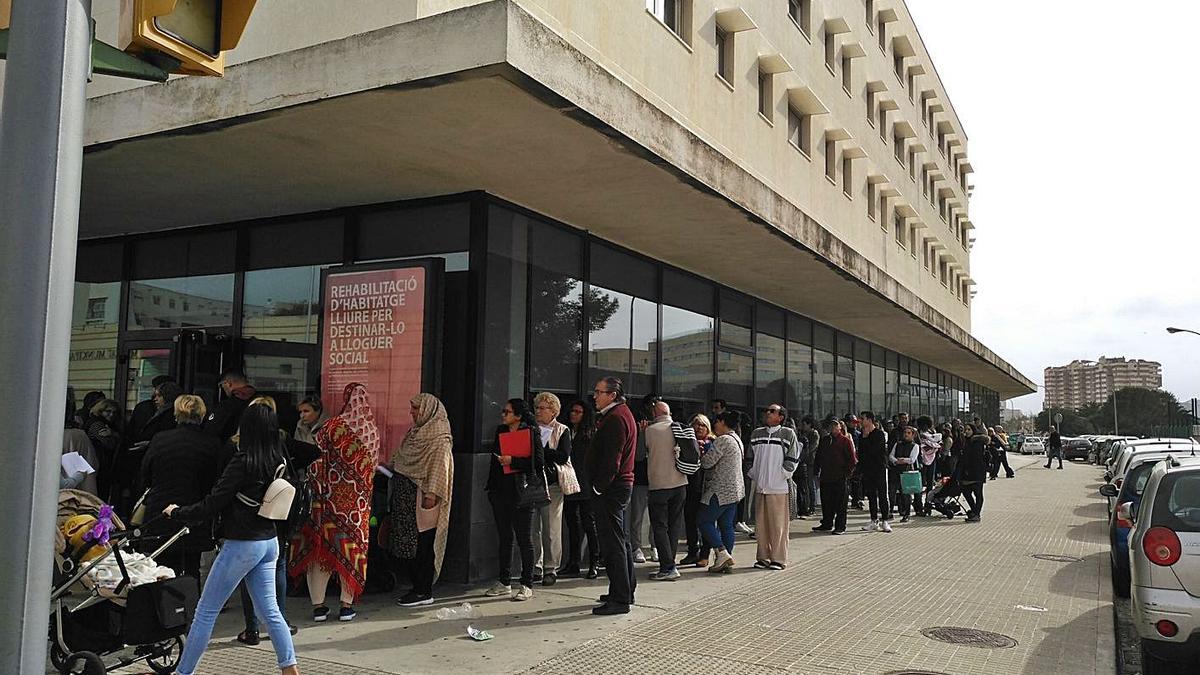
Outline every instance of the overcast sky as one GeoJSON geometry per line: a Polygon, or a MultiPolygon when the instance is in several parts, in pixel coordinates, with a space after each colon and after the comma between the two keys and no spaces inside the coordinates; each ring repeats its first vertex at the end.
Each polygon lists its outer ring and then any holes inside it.
{"type": "MultiPolygon", "coordinates": [[[[1196,107],[1196,26],[1200,24],[1200,3],[1169,0],[1143,0],[1135,5],[1107,0],[1041,2],[1013,5],[979,0],[906,0],[909,8],[968,136],[968,156],[976,170],[970,212],[977,231],[970,265],[979,289],[972,310],[972,334],[1040,385],[1045,367],[1103,355],[1156,360],[1163,364],[1164,387],[1183,400],[1200,395],[1200,336],[1165,333],[1168,325],[1200,330],[1200,234],[1196,209],[1200,202],[1200,172],[1195,161],[1200,155],[1200,107],[1196,107]]],[[[1041,410],[1041,392],[1012,401],[1018,409],[1041,410]]]]}

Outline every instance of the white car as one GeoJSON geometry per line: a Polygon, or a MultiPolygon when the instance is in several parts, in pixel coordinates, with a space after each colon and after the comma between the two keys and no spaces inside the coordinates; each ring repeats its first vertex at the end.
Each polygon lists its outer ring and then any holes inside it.
{"type": "Polygon", "coordinates": [[[1186,456],[1200,451],[1200,443],[1186,438],[1149,438],[1125,442],[1118,453],[1109,471],[1106,475],[1106,479],[1120,487],[1120,480],[1128,469],[1131,457],[1135,454],[1147,452],[1169,452],[1174,453],[1178,456],[1186,456]]]}
{"type": "Polygon", "coordinates": [[[1041,437],[1035,436],[1027,436],[1021,445],[1020,452],[1023,455],[1031,454],[1035,455],[1040,454],[1045,454],[1046,450],[1044,441],[1041,437]]]}
{"type": "Polygon", "coordinates": [[[1196,664],[1200,663],[1200,459],[1189,458],[1160,461],[1150,472],[1129,539],[1133,622],[1141,639],[1143,675],[1160,675],[1164,673],[1194,673],[1196,664]]]}

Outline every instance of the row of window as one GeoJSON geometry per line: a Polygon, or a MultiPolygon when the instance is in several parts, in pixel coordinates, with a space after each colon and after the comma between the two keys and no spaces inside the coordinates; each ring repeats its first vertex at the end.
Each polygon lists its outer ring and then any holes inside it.
{"type": "MultiPolygon", "coordinates": [[[[964,214],[955,209],[953,188],[937,186],[944,179],[935,162],[926,162],[921,169],[923,192],[965,252],[970,246],[964,214]]],[[[814,111],[806,111],[790,101],[787,107],[787,141],[808,159],[812,154],[814,111]]],[[[827,135],[825,141],[825,176],[832,184],[837,185],[839,168],[841,173],[841,189],[847,198],[853,199],[854,156],[844,152],[838,157],[837,140],[827,135]]],[[[689,31],[690,0],[647,0],[647,9],[683,40],[689,31]]],[[[911,180],[917,181],[917,155],[926,151],[922,144],[907,142],[915,133],[907,122],[897,121],[892,124],[893,153],[901,166],[906,166],[911,180]]],[[[936,240],[923,238],[918,245],[917,224],[905,229],[904,217],[896,212],[897,241],[916,258],[918,248],[924,248],[925,267],[938,278],[937,254],[933,252],[936,240]]],[[[887,86],[879,82],[870,82],[865,88],[868,122],[879,129],[881,140],[887,142],[888,112],[899,107],[877,96],[887,86]]],[[[734,79],[734,34],[716,23],[717,76],[732,89],[734,79]]],[[[774,74],[760,68],[758,74],[758,112],[768,124],[774,124],[774,74]]],[[[951,142],[945,122],[931,126],[937,109],[931,102],[934,93],[930,90],[922,94],[923,122],[930,127],[931,141],[936,128],[938,144],[944,156],[951,142]]],[[[910,100],[914,99],[919,66],[904,69],[905,60],[913,55],[899,48],[901,37],[892,43],[896,75],[908,88],[910,100]]],[[[813,0],[788,0],[788,17],[811,42],[813,0]]],[[[887,52],[886,25],[895,19],[895,12],[875,12],[872,2],[867,1],[867,27],[879,35],[880,48],[887,52]]],[[[843,50],[840,63],[843,88],[849,96],[853,85],[853,55],[843,50]]],[[[826,67],[834,75],[837,55],[837,33],[827,28],[825,39],[826,67]]],[[[949,274],[942,274],[942,283],[966,305],[970,297],[949,274]]],[[[956,155],[952,162],[960,185],[965,192],[966,170],[962,155],[956,155]]],[[[867,193],[868,217],[875,220],[875,185],[868,181],[867,193]]],[[[880,214],[887,214],[887,195],[880,195],[880,214]]],[[[880,218],[881,227],[886,230],[888,219],[880,218]]]]}

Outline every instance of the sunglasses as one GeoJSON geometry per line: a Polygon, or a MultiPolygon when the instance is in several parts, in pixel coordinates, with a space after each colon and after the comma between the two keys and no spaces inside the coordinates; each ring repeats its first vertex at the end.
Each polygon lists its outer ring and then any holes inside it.
{"type": "Polygon", "coordinates": [[[601,395],[602,394],[606,394],[613,393],[607,390],[603,390],[595,389],[592,393],[597,396],[601,395]]]}

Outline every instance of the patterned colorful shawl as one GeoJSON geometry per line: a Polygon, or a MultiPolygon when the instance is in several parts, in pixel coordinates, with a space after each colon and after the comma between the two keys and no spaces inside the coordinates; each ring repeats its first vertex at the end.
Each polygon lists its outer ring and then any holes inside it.
{"type": "Polygon", "coordinates": [[[297,536],[293,549],[291,574],[296,577],[314,563],[324,569],[336,572],[356,598],[361,594],[366,581],[373,478],[380,438],[365,386],[354,382],[345,388],[345,405],[341,413],[322,425],[315,436],[323,455],[309,466],[309,479],[314,494],[310,518],[297,536]]]}

